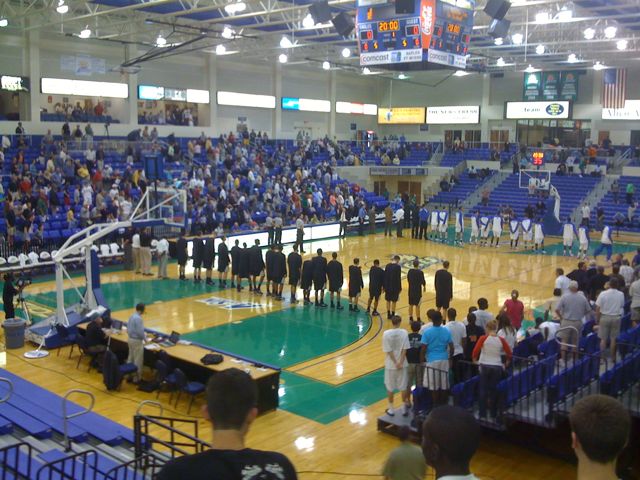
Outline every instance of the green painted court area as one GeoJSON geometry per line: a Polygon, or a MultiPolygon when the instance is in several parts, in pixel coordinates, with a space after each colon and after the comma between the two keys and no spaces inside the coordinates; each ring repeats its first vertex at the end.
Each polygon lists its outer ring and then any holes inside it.
{"type": "MultiPolygon", "coordinates": [[[[383,381],[385,372],[381,369],[337,386],[313,380],[307,377],[285,371],[281,372],[280,403],[280,408],[290,412],[324,424],[330,423],[347,415],[351,418],[352,412],[383,399],[386,395],[383,381]]],[[[357,417],[353,421],[361,421],[357,417]]]]}
{"type": "MultiPolygon", "coordinates": [[[[217,284],[208,286],[204,283],[196,285],[191,282],[187,282],[171,279],[166,280],[134,281],[102,284],[101,288],[107,303],[112,311],[116,311],[131,308],[140,302],[150,304],[160,301],[168,301],[219,291],[217,284]]],[[[56,291],[30,295],[27,290],[25,295],[26,301],[31,301],[56,309],[56,291]]],[[[66,289],[64,293],[65,305],[70,305],[79,301],[78,293],[73,289],[66,289]]],[[[83,288],[79,290],[83,294],[83,288]]]]}

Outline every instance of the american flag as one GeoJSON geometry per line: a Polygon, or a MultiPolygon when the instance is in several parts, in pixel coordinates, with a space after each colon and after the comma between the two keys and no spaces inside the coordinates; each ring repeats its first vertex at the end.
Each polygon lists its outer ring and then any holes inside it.
{"type": "Polygon", "coordinates": [[[621,68],[617,69],[607,69],[604,71],[602,91],[602,104],[603,108],[621,109],[625,107],[626,93],[626,77],[627,73],[625,68],[621,68]]]}

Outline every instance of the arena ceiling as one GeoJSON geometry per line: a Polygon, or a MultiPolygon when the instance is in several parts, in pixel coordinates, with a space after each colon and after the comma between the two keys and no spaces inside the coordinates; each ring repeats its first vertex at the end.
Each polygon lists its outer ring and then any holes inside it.
{"type": "MultiPolygon", "coordinates": [[[[79,37],[82,31],[91,30],[89,38],[77,40],[88,42],[105,42],[134,45],[141,58],[133,58],[132,64],[138,60],[197,52],[210,52],[236,56],[245,61],[277,62],[280,54],[287,53],[289,64],[321,64],[325,61],[331,62],[331,68],[348,69],[359,72],[355,34],[346,39],[338,35],[332,25],[309,25],[308,6],[313,0],[236,0],[229,2],[218,0],[5,0],[0,3],[0,17],[8,19],[8,25],[0,33],[37,30],[43,35],[58,35],[79,37]],[[292,44],[286,48],[280,46],[284,35],[292,44]],[[167,42],[164,46],[157,46],[159,36],[167,42]],[[346,47],[351,50],[350,57],[342,56],[346,47]],[[65,14],[60,12],[62,5],[69,6],[65,14]]],[[[590,68],[598,61],[607,66],[628,66],[640,59],[637,36],[640,32],[640,0],[578,0],[567,2],[542,0],[514,1],[506,17],[511,23],[509,35],[499,46],[486,34],[490,19],[482,10],[485,1],[481,0],[476,8],[474,32],[471,40],[469,64],[473,68],[484,71],[520,70],[530,65],[536,68],[590,68]],[[522,42],[518,43],[519,38],[513,34],[521,34],[522,42]]],[[[345,11],[354,16],[356,4],[354,0],[329,0],[333,14],[345,11]]]]}

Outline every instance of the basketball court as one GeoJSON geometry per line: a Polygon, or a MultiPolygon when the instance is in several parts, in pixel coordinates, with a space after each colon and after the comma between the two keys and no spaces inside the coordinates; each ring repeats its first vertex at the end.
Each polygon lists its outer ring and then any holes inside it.
{"type": "MultiPolygon", "coordinates": [[[[276,449],[290,456],[295,463],[305,466],[300,478],[345,478],[346,473],[378,475],[385,454],[397,443],[393,437],[376,432],[376,419],[385,409],[381,343],[382,332],[389,327],[383,303],[378,307],[383,316],[371,317],[365,313],[369,269],[375,258],[385,265],[393,255],[398,254],[405,274],[416,257],[425,273],[428,288],[422,302],[422,317],[434,304],[433,276],[444,260],[449,260],[454,278],[454,299],[452,304],[461,319],[480,296],[488,299],[490,311],[496,313],[513,288],[518,289],[526,310],[525,319],[532,319],[535,311],[551,296],[557,266],[569,271],[575,268],[578,259],[561,256],[560,238],[548,239],[546,255],[510,250],[506,237],[499,249],[465,244],[461,246],[402,238],[386,238],[380,233],[372,236],[330,239],[305,243],[305,259],[321,247],[328,257],[334,250],[346,269],[354,257],[360,257],[365,277],[365,295],[360,300],[360,313],[280,302],[244,291],[177,280],[177,265],[173,262],[169,268],[171,279],[165,280],[141,276],[117,267],[105,267],[101,273],[102,292],[114,318],[127,320],[137,302],[147,303],[144,327],[166,333],[180,331],[182,338],[281,368],[278,410],[259,416],[248,442],[252,447],[276,449]],[[342,440],[348,436],[350,440],[347,448],[342,440]]],[[[106,392],[99,375],[71,368],[76,357],[67,360],[67,352],[36,361],[24,360],[19,350],[8,352],[7,369],[60,394],[72,388],[87,389],[98,396],[97,411],[129,426],[140,401],[155,398],[126,384],[119,392],[106,392]]],[[[475,460],[475,471],[483,478],[511,478],[508,472],[519,471],[518,479],[567,478],[574,468],[563,462],[534,454],[529,450],[490,437],[475,460]]],[[[33,284],[25,294],[35,321],[54,310],[56,305],[55,282],[49,280],[33,284]]],[[[168,404],[168,393],[159,396],[167,414],[186,418],[186,403],[182,402],[176,407],[168,404]]],[[[397,311],[406,327],[408,306],[405,283],[397,311]]],[[[615,252],[635,251],[636,243],[618,241],[615,252]]],[[[65,298],[72,302],[74,293],[67,278],[65,282],[65,298]]],[[[190,416],[199,416],[195,407],[190,416]]],[[[201,396],[195,405],[203,405],[201,396]]],[[[200,421],[205,433],[208,426],[200,421]]]]}

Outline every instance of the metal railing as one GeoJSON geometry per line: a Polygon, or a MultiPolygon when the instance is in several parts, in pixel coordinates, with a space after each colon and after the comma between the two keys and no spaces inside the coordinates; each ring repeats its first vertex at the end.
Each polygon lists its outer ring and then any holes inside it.
{"type": "Polygon", "coordinates": [[[8,386],[8,390],[6,394],[1,398],[0,399],[0,403],[4,403],[8,401],[13,393],[14,389],[14,386],[12,381],[6,378],[2,377],[0,377],[0,383],[6,383],[8,386]]]}
{"type": "Polygon", "coordinates": [[[95,403],[95,396],[91,393],[85,390],[73,389],[67,392],[63,398],[62,408],[63,414],[63,430],[65,450],[68,453],[71,449],[71,441],[68,435],[68,424],[70,419],[83,415],[92,411],[95,403]],[[69,414],[67,413],[69,400],[70,396],[75,393],[87,396],[90,398],[90,403],[89,407],[77,412],[69,414]]]}
{"type": "Polygon", "coordinates": [[[32,452],[32,447],[28,444],[23,442],[12,445],[0,449],[0,480],[7,480],[22,479],[31,480],[32,452]],[[25,456],[29,458],[26,462],[22,457],[25,456]],[[26,452],[21,452],[21,450],[26,450],[26,452]]]}
{"type": "Polygon", "coordinates": [[[84,480],[97,480],[97,462],[98,456],[96,450],[87,450],[45,464],[39,469],[35,478],[37,480],[74,480],[81,478],[84,480]]]}
{"type": "Polygon", "coordinates": [[[136,458],[141,457],[153,449],[165,453],[156,447],[162,448],[173,458],[179,456],[197,453],[210,449],[211,445],[199,438],[198,421],[158,416],[152,416],[136,414],[134,418],[134,445],[136,458]],[[188,433],[178,428],[178,424],[191,427],[192,432],[188,433]]]}
{"type": "Polygon", "coordinates": [[[155,478],[165,463],[165,461],[152,454],[146,454],[117,466],[106,472],[104,475],[104,480],[145,480],[149,478],[155,478]]]}

